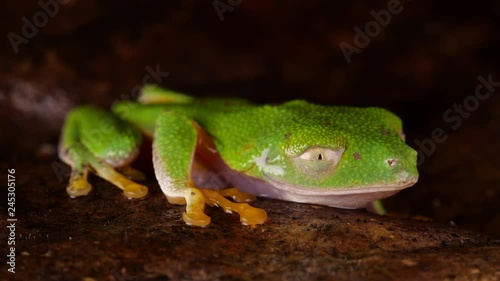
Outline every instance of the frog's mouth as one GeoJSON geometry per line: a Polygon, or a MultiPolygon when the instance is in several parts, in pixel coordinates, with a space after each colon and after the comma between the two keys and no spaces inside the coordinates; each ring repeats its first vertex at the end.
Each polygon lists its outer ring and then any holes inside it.
{"type": "Polygon", "coordinates": [[[262,190],[258,196],[268,197],[282,200],[323,205],[341,208],[363,208],[373,201],[391,196],[400,191],[415,184],[418,180],[418,176],[412,177],[404,177],[399,182],[392,184],[376,184],[360,187],[353,186],[341,188],[324,188],[300,186],[280,181],[271,176],[264,174],[265,178],[272,187],[267,187],[267,190],[262,190]]]}
{"type": "MultiPolygon", "coordinates": [[[[303,186],[296,185],[281,181],[275,177],[263,171],[264,180],[247,175],[243,172],[240,172],[230,169],[218,154],[213,143],[203,130],[198,128],[202,141],[197,144],[197,155],[200,159],[201,163],[215,171],[223,171],[228,177],[230,185],[237,188],[242,191],[262,197],[267,197],[281,200],[330,206],[340,208],[363,208],[373,201],[391,196],[399,191],[415,184],[419,176],[409,177],[407,172],[401,172],[398,183],[392,184],[379,184],[369,185],[362,188],[354,186],[349,186],[342,188],[323,188],[303,186]]],[[[204,188],[216,189],[225,188],[225,186],[214,186],[208,185],[204,188]]],[[[200,175],[198,181],[205,181],[205,177],[200,175]]],[[[209,177],[207,182],[213,182],[213,178],[209,177]]],[[[194,175],[198,170],[194,166],[194,175]]],[[[197,183],[197,186],[204,186],[203,184],[197,183]]],[[[205,174],[206,173],[200,170],[201,174],[205,174]]]]}

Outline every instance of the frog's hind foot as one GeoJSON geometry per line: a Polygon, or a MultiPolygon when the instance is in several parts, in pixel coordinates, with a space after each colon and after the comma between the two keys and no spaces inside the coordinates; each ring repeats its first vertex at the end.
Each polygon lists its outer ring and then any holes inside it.
{"type": "MultiPolygon", "coordinates": [[[[87,180],[88,174],[90,171],[123,190],[125,196],[129,198],[141,198],[146,196],[148,192],[148,187],[136,183],[130,180],[125,176],[118,172],[109,164],[93,155],[82,145],[76,145],[68,149],[64,152],[72,157],[66,157],[71,160],[69,162],[73,167],[68,187],[67,188],[67,193],[73,198],[77,196],[87,195],[91,191],[91,186],[87,180]]],[[[130,168],[124,168],[128,171],[133,171],[143,176],[142,173],[130,168]]],[[[62,154],[64,158],[66,154],[62,154]]]]}
{"type": "Polygon", "coordinates": [[[85,196],[91,191],[92,187],[90,183],[87,180],[89,169],[86,167],[80,171],[76,169],[73,169],[71,173],[69,183],[66,189],[67,192],[71,198],[74,198],[80,196],[85,196]]]}
{"type": "Polygon", "coordinates": [[[245,225],[252,225],[263,224],[267,219],[267,213],[262,209],[257,208],[253,207],[246,203],[236,203],[232,202],[223,196],[237,197],[245,202],[251,197],[244,197],[249,195],[238,191],[236,192],[232,189],[225,191],[217,191],[206,189],[201,189],[201,191],[205,197],[207,204],[213,206],[217,206],[221,208],[228,213],[237,212],[240,216],[240,222],[245,225]],[[233,196],[236,194],[238,196],[233,196]]]}
{"type": "MultiPolygon", "coordinates": [[[[77,169],[73,168],[70,177],[69,183],[66,190],[70,197],[73,198],[86,195],[91,191],[92,187],[87,179],[91,168],[95,174],[123,190],[125,196],[130,199],[135,198],[142,198],[146,196],[148,192],[148,188],[146,186],[138,184],[128,178],[115,170],[112,166],[100,160],[92,159],[88,161],[88,165],[81,169],[77,169]]],[[[142,172],[129,168],[126,175],[135,179],[145,178],[142,172]],[[136,174],[131,175],[131,171],[136,174]]]]}
{"type": "Polygon", "coordinates": [[[130,180],[125,176],[118,172],[112,167],[108,164],[102,161],[94,161],[91,165],[94,170],[98,176],[104,179],[118,187],[123,190],[125,196],[130,199],[135,198],[142,198],[146,196],[148,192],[148,188],[146,186],[138,184],[130,180]]]}

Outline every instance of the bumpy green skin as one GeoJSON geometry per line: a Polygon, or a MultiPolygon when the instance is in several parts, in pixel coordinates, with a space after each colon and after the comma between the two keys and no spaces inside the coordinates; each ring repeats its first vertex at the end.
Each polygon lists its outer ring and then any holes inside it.
{"type": "Polygon", "coordinates": [[[136,154],[141,142],[141,133],[119,118],[115,114],[91,107],[87,106],[82,106],[70,112],[66,118],[62,136],[62,144],[67,148],[70,158],[72,158],[75,166],[79,167],[95,158],[100,159],[105,159],[109,162],[118,164],[125,162],[131,157],[136,154]],[[88,155],[89,151],[92,156],[88,155]]]}
{"type": "MultiPolygon", "coordinates": [[[[196,122],[213,137],[218,151],[229,167],[238,171],[242,171],[251,176],[265,180],[270,176],[280,181],[307,188],[340,189],[387,185],[398,182],[402,172],[417,177],[418,173],[416,166],[416,152],[401,139],[402,127],[401,120],[395,115],[384,109],[325,106],[313,104],[298,100],[274,106],[268,105],[255,105],[239,100],[225,100],[209,99],[195,101],[185,104],[163,105],[144,105],[128,103],[119,104],[114,107],[115,112],[128,112],[125,119],[139,127],[144,125],[136,122],[145,118],[153,122],[162,110],[169,110],[188,117],[196,122]],[[334,171],[328,176],[320,176],[316,173],[308,173],[294,164],[294,159],[309,147],[320,147],[345,150],[334,171]],[[259,167],[256,162],[267,148],[268,152],[265,163],[259,167]],[[284,172],[275,173],[265,166],[280,166],[284,172]],[[397,164],[391,167],[388,162],[396,159],[397,164]]],[[[183,138],[172,134],[171,138],[183,138]]]]}

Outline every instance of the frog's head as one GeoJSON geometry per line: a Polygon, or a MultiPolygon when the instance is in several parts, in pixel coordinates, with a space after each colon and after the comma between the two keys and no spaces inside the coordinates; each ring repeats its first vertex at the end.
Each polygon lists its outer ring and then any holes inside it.
{"type": "Polygon", "coordinates": [[[279,132],[283,136],[279,144],[265,149],[256,163],[263,177],[279,191],[275,197],[288,200],[348,208],[364,207],[372,201],[390,196],[407,187],[414,185],[418,179],[418,173],[416,165],[417,153],[405,143],[401,127],[401,120],[393,114],[380,108],[352,108],[343,114],[336,111],[321,118],[302,119],[292,126],[287,126],[288,131],[279,132]],[[359,114],[356,122],[350,122],[349,117],[353,114],[359,114]]]}

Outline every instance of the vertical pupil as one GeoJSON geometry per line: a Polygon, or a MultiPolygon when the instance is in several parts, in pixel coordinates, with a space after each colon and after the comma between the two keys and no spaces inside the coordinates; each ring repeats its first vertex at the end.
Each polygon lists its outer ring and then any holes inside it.
{"type": "Polygon", "coordinates": [[[322,160],[323,159],[322,154],[319,154],[317,158],[318,160],[322,160]]]}

